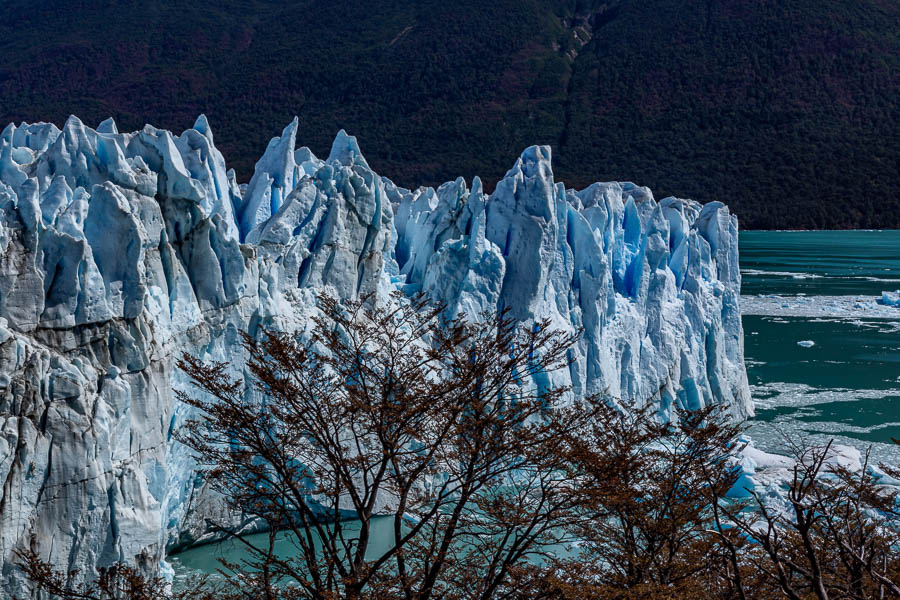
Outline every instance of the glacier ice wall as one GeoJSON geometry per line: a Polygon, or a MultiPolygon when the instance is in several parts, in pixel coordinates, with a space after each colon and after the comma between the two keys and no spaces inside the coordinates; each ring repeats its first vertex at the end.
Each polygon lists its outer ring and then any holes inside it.
{"type": "Polygon", "coordinates": [[[217,148],[208,121],[203,117],[179,136],[150,126],[134,133],[120,133],[111,119],[92,129],[72,116],[61,130],[49,123],[10,125],[0,134],[0,532],[1,584],[20,591],[21,581],[12,560],[14,549],[32,547],[62,568],[91,573],[95,566],[127,559],[153,570],[170,550],[204,537],[203,518],[222,508],[193,473],[190,455],[171,438],[186,408],[175,403],[172,391],[187,384],[172,364],[182,350],[242,367],[238,333],[266,327],[300,332],[307,328],[319,289],[348,299],[371,291],[387,299],[394,290],[425,293],[470,316],[505,308],[520,321],[550,318],[557,329],[584,329],[569,372],[555,374],[556,383],[571,384],[576,393],[604,393],[616,398],[655,403],[664,416],[673,404],[694,407],[716,402],[742,418],[752,410],[743,361],[736,220],[724,205],[668,198],[656,203],[648,189],[625,183],[597,183],[581,191],[568,190],[552,176],[550,147],[529,147],[489,196],[476,177],[469,188],[463,179],[409,192],[370,170],[355,139],[340,131],[325,161],[306,148],[296,149],[297,120],[269,143],[248,185],[239,185],[217,148]]]}

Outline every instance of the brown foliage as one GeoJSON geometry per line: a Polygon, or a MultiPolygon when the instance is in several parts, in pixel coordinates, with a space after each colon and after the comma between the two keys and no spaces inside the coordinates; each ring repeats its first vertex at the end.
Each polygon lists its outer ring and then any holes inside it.
{"type": "Polygon", "coordinates": [[[793,447],[796,464],[782,499],[762,497],[753,489],[749,500],[741,501],[726,497],[736,480],[734,465],[738,427],[726,423],[711,408],[684,415],[677,425],[659,424],[644,410],[621,412],[602,407],[590,439],[574,440],[571,464],[585,500],[582,508],[592,517],[578,525],[578,534],[585,544],[579,558],[555,564],[531,581],[533,587],[522,598],[575,599],[766,599],[770,598],[863,600],[900,597],[897,575],[900,570],[900,524],[897,491],[879,485],[866,457],[861,470],[852,470],[832,460],[831,447],[793,447]]]}
{"type": "Polygon", "coordinates": [[[36,583],[39,589],[54,597],[72,600],[213,600],[219,597],[215,589],[206,585],[206,580],[197,581],[190,591],[179,593],[170,592],[166,581],[160,577],[148,577],[137,568],[127,565],[117,563],[107,568],[99,568],[97,577],[93,582],[78,586],[70,582],[78,576],[78,571],[66,573],[55,570],[31,550],[18,553],[19,565],[24,571],[28,579],[36,583]]]}
{"type": "Polygon", "coordinates": [[[868,451],[860,470],[852,470],[835,461],[830,443],[823,447],[796,446],[793,453],[796,461],[786,495],[786,510],[775,510],[754,491],[756,511],[747,515],[730,511],[729,518],[736,527],[756,541],[760,551],[748,559],[758,571],[765,574],[783,596],[792,600],[811,598],[861,600],[873,598],[900,597],[897,574],[900,567],[900,521],[898,511],[898,491],[881,486],[871,471],[868,451]]]}
{"type": "Polygon", "coordinates": [[[585,518],[575,529],[584,546],[577,559],[550,574],[560,598],[683,598],[694,594],[700,585],[709,597],[739,597],[743,572],[735,567],[734,555],[744,550],[745,542],[721,524],[721,509],[725,496],[738,478],[730,459],[737,449],[734,441],[739,427],[727,423],[712,409],[681,413],[678,423],[662,423],[647,409],[632,408],[625,411],[605,405],[592,425],[591,436],[573,440],[569,460],[579,484],[585,518]]]}

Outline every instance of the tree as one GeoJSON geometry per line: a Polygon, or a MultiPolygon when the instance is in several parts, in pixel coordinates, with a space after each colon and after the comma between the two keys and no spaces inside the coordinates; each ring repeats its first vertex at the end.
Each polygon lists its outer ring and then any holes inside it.
{"type": "Polygon", "coordinates": [[[575,513],[561,447],[592,418],[585,406],[558,406],[567,389],[533,383],[568,364],[567,352],[576,337],[552,331],[545,322],[523,330],[504,316],[475,322],[441,319],[441,307],[430,306],[422,299],[382,306],[367,298],[342,304],[323,294],[312,337],[305,342],[283,333],[266,331],[260,340],[244,336],[251,382],[231,379],[224,364],[208,364],[186,354],[179,363],[204,395],[180,394],[181,399],[199,410],[203,417],[189,422],[178,437],[195,451],[210,483],[222,493],[234,510],[261,520],[270,531],[289,532],[295,555],[277,556],[273,543],[256,546],[220,524],[212,524],[244,543],[253,558],[246,566],[257,572],[264,598],[275,598],[286,588],[310,598],[497,598],[514,567],[539,554],[575,513]],[[392,519],[392,547],[373,556],[372,523],[379,514],[392,519]],[[346,519],[351,518],[359,532],[351,535],[346,519]]]}
{"type": "Polygon", "coordinates": [[[714,408],[680,412],[674,422],[661,422],[646,408],[629,407],[624,410],[611,405],[601,407],[591,427],[592,435],[571,440],[572,454],[568,457],[582,497],[580,505],[586,517],[576,525],[575,533],[583,541],[582,552],[573,563],[555,571],[555,590],[547,593],[559,598],[673,598],[696,597],[698,585],[709,597],[740,597],[734,582],[742,578],[742,570],[733,568],[746,543],[721,523],[721,510],[725,496],[739,478],[732,459],[738,449],[736,438],[740,426],[728,423],[714,408]]]}
{"type": "Polygon", "coordinates": [[[794,445],[794,464],[782,505],[765,500],[756,491],[752,491],[756,510],[745,515],[731,509],[728,519],[747,536],[755,540],[761,551],[750,557],[756,569],[768,577],[782,597],[797,600],[806,598],[864,600],[900,596],[900,515],[898,511],[898,491],[881,485],[870,467],[870,450],[865,453],[861,468],[852,469],[838,461],[831,442],[823,446],[794,445]]]}
{"type": "Polygon", "coordinates": [[[180,593],[171,593],[168,584],[163,578],[157,576],[149,577],[135,567],[118,563],[106,568],[100,568],[95,581],[81,585],[74,585],[70,582],[77,577],[78,571],[66,573],[53,569],[50,564],[43,560],[32,549],[19,553],[19,564],[29,580],[35,583],[37,587],[51,596],[68,600],[215,600],[221,597],[217,588],[208,585],[205,579],[195,581],[190,590],[180,593]]]}
{"type": "Polygon", "coordinates": [[[727,497],[738,481],[739,426],[726,422],[712,408],[682,415],[678,423],[660,423],[646,410],[600,408],[590,436],[573,441],[570,463],[584,498],[580,506],[589,517],[576,526],[583,544],[580,556],[531,575],[533,588],[539,591],[521,597],[559,600],[652,598],[701,600],[718,598],[816,600],[872,600],[900,596],[900,520],[897,488],[882,484],[866,453],[859,469],[836,460],[831,442],[824,446],[794,445],[791,475],[777,495],[762,494],[752,488],[746,501],[727,497]]]}

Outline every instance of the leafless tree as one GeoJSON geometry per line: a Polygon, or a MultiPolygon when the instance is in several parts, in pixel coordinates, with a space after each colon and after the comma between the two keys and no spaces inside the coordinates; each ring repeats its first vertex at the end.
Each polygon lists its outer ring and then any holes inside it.
{"type": "Polygon", "coordinates": [[[219,596],[220,588],[208,584],[206,578],[198,578],[187,592],[173,593],[167,581],[157,576],[149,577],[140,570],[130,565],[116,564],[108,568],[99,568],[97,578],[89,583],[79,585],[71,583],[80,575],[77,571],[65,573],[55,569],[32,550],[19,552],[18,563],[30,581],[34,582],[39,589],[52,597],[71,600],[216,600],[219,596]]]}
{"type": "Polygon", "coordinates": [[[273,544],[259,545],[238,537],[254,557],[249,564],[265,581],[266,598],[275,598],[284,587],[301,589],[309,598],[499,598],[511,569],[545,550],[574,512],[561,446],[591,419],[591,405],[560,406],[566,389],[545,384],[547,375],[568,365],[567,352],[576,337],[550,330],[546,322],[523,330],[505,317],[474,322],[441,319],[441,310],[420,299],[381,307],[370,298],[342,303],[323,294],[312,338],[304,342],[284,333],[266,332],[260,340],[244,336],[250,381],[230,379],[226,364],[208,364],[184,354],[180,365],[203,393],[180,396],[204,415],[188,423],[178,437],[195,451],[210,481],[236,509],[262,520],[271,531],[290,532],[293,556],[278,556],[273,544]],[[371,538],[373,519],[385,515],[393,521],[390,549],[376,552],[371,538]]]}
{"type": "Polygon", "coordinates": [[[588,517],[576,525],[575,531],[583,543],[581,554],[573,560],[554,567],[546,574],[543,592],[548,598],[695,598],[699,587],[706,598],[739,598],[741,572],[729,571],[733,556],[742,553],[746,543],[721,523],[721,506],[737,478],[733,457],[738,449],[735,439],[740,427],[727,422],[713,407],[693,412],[682,411],[673,422],[660,422],[649,408],[629,407],[623,410],[610,405],[601,407],[589,434],[572,440],[569,461],[582,501],[580,505],[588,517]]]}
{"type": "Polygon", "coordinates": [[[759,571],[767,575],[784,597],[794,600],[813,598],[820,600],[840,599],[861,600],[900,597],[897,574],[900,563],[900,525],[897,490],[881,486],[870,468],[870,451],[864,454],[861,468],[850,468],[835,459],[834,446],[830,442],[823,446],[795,445],[793,451],[795,462],[785,496],[784,506],[774,505],[752,490],[756,511],[741,513],[731,510],[728,519],[757,543],[762,552],[750,557],[759,571]]]}

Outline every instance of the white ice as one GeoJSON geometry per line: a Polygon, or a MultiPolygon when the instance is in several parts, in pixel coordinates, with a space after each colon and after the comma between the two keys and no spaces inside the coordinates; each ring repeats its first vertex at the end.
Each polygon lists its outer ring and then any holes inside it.
{"type": "Polygon", "coordinates": [[[230,364],[235,375],[244,375],[239,332],[266,328],[305,333],[315,312],[316,292],[328,290],[344,299],[372,292],[384,303],[398,290],[411,294],[420,290],[473,319],[505,308],[525,325],[544,318],[563,331],[583,330],[569,369],[533,383],[571,385],[574,394],[600,393],[620,402],[650,403],[665,417],[676,406],[695,408],[715,403],[741,418],[753,411],[744,367],[736,219],[723,204],[667,198],[657,202],[648,189],[629,183],[597,183],[578,191],[554,180],[549,146],[527,148],[490,195],[476,177],[470,185],[461,178],[436,188],[404,189],[370,170],[355,138],[340,131],[326,160],[297,145],[296,119],[268,144],[248,185],[240,185],[217,149],[209,122],[203,117],[180,135],[151,127],[123,134],[111,119],[93,129],[72,116],[62,129],[48,123],[8,125],[0,136],[0,477],[7,483],[0,528],[0,558],[4,589],[23,592],[9,559],[16,548],[32,547],[63,569],[91,573],[95,567],[120,560],[163,561],[167,550],[208,539],[207,516],[241,522],[242,515],[224,514],[222,504],[195,475],[192,459],[171,435],[190,413],[172,394],[188,385],[173,363],[181,351],[230,364]]]}

